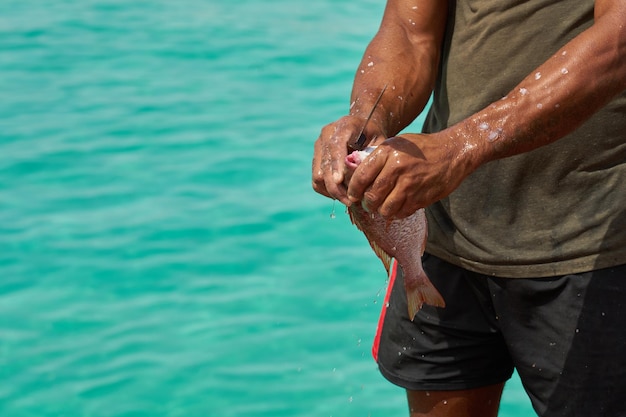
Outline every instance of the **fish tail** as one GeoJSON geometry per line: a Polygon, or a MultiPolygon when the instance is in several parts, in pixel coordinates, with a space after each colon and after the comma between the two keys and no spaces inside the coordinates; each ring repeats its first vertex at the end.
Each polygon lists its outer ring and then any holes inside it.
{"type": "Polygon", "coordinates": [[[442,296],[429,280],[425,280],[423,285],[416,286],[410,288],[405,286],[407,297],[408,311],[410,320],[413,321],[417,312],[421,309],[423,304],[426,304],[437,307],[445,307],[445,302],[442,296]]]}

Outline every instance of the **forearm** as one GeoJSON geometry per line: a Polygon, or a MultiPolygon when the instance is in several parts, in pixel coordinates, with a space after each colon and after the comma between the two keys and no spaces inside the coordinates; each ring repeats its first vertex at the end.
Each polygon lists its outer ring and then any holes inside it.
{"type": "Polygon", "coordinates": [[[446,20],[446,2],[427,0],[425,1],[389,1],[380,29],[367,48],[356,73],[351,97],[350,114],[364,117],[368,115],[383,87],[387,88],[372,118],[372,122],[380,127],[387,137],[395,135],[412,122],[424,108],[431,94],[437,74],[441,42],[446,20]]]}
{"type": "Polygon", "coordinates": [[[567,44],[542,65],[530,74],[504,98],[442,133],[452,136],[462,148],[472,169],[485,162],[529,151],[557,140],[571,132],[626,88],[626,7],[615,4],[612,11],[597,15],[595,24],[567,44]]]}

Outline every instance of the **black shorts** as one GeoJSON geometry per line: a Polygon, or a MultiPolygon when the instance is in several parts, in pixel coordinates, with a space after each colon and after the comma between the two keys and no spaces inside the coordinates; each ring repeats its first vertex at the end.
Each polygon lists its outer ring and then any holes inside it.
{"type": "Polygon", "coordinates": [[[407,307],[401,269],[394,266],[373,349],[373,353],[382,374],[390,381],[409,390],[459,390],[476,388],[506,381],[516,369],[536,411],[543,416],[626,416],[626,265],[587,273],[546,278],[516,279],[492,277],[464,270],[430,255],[425,255],[423,262],[425,271],[446,302],[446,308],[437,308],[425,305],[412,323],[408,318],[407,307]]]}

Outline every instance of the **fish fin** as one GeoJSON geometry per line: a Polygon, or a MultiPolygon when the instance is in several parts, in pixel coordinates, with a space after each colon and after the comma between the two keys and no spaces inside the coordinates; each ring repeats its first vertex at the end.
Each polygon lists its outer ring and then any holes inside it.
{"type": "Polygon", "coordinates": [[[370,245],[376,254],[382,262],[387,272],[387,274],[390,274],[391,268],[391,263],[393,258],[379,246],[376,242],[372,241],[368,238],[370,245]]]}
{"type": "Polygon", "coordinates": [[[363,228],[358,220],[357,216],[353,215],[352,211],[348,210],[349,215],[352,222],[365,236],[374,252],[377,256],[382,262],[388,274],[390,273],[391,268],[392,256],[390,255],[378,245],[374,239],[370,236],[365,228],[363,228]]]}
{"type": "Polygon", "coordinates": [[[360,223],[357,219],[353,212],[353,210],[348,207],[347,206],[346,210],[352,223],[361,231],[362,231],[362,227],[360,223]]]}
{"type": "Polygon", "coordinates": [[[427,278],[423,283],[425,284],[409,288],[405,286],[407,298],[408,310],[410,320],[413,321],[418,311],[422,308],[423,304],[426,304],[437,307],[445,308],[445,302],[439,292],[427,278]]]}

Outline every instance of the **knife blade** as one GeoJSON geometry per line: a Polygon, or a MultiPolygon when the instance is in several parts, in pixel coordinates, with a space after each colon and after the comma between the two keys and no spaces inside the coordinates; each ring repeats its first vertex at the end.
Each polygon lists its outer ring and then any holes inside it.
{"type": "Polygon", "coordinates": [[[385,84],[373,105],[373,106],[358,134],[357,139],[354,146],[351,146],[354,150],[361,151],[367,139],[364,133],[368,123],[373,115],[373,114],[379,103],[387,87],[387,84],[385,84]]]}

